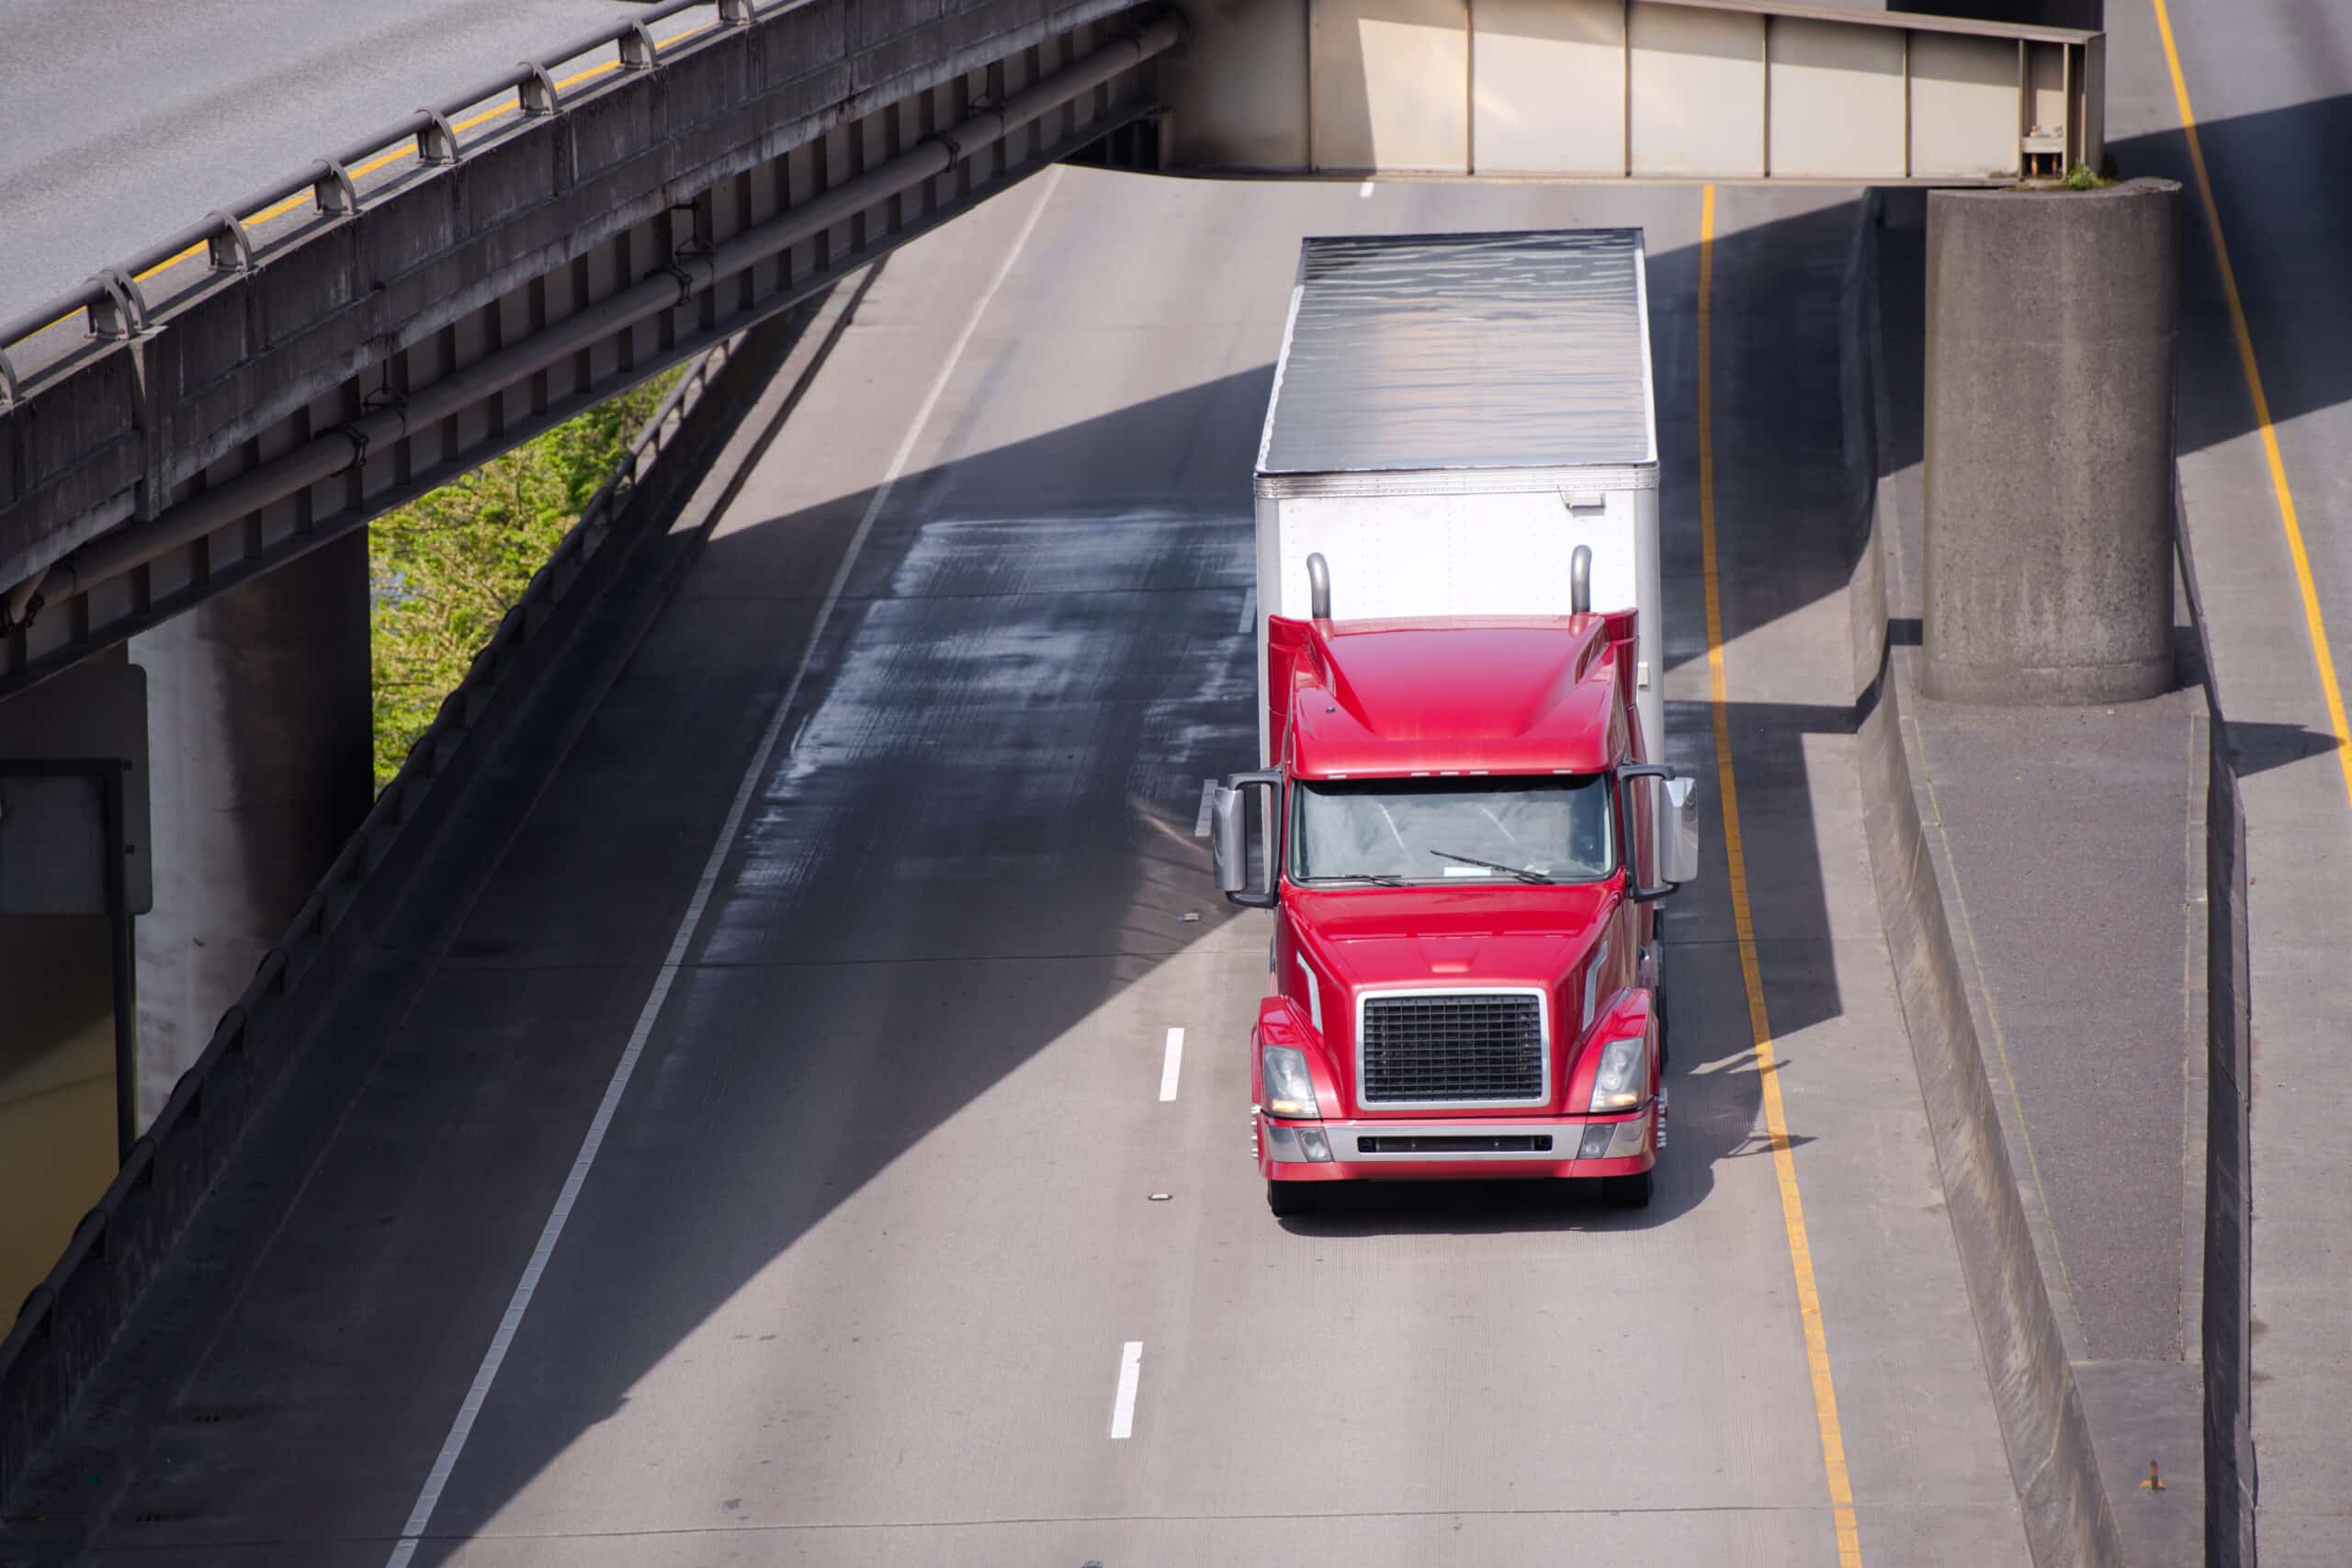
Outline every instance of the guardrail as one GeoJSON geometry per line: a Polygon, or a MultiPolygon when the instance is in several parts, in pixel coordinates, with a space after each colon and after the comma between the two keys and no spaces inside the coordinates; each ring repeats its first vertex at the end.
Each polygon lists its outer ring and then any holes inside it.
{"type": "Polygon", "coordinates": [[[452,165],[463,158],[458,122],[469,109],[511,92],[516,96],[510,111],[528,119],[553,114],[563,99],[553,69],[609,47],[617,50],[613,63],[573,79],[651,68],[660,51],[649,26],[692,9],[716,7],[718,27],[748,27],[759,15],[753,0],[664,0],[469,87],[394,122],[152,244],[120,264],[103,267],[82,284],[0,325],[0,413],[15,406],[23,382],[8,350],[82,313],[92,337],[120,338],[145,329],[152,314],[141,281],[201,250],[207,254],[208,273],[252,271],[255,254],[248,225],[282,215],[287,204],[309,197],[318,216],[329,219],[353,216],[362,205],[356,180],[373,171],[369,162],[388,149],[412,142],[420,166],[452,165]]]}

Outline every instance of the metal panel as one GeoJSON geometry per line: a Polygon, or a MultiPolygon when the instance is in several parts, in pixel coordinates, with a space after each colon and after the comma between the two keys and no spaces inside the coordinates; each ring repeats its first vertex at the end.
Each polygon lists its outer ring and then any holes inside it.
{"type": "Polygon", "coordinates": [[[1868,177],[1899,178],[1905,173],[1904,54],[1906,34],[1891,29],[1863,28],[1784,17],[1772,23],[1770,42],[1770,171],[1775,176],[1868,177]]]}
{"type": "Polygon", "coordinates": [[[1464,0],[1310,0],[1312,155],[1317,170],[1468,173],[1469,8],[1464,0]]]}
{"type": "Polygon", "coordinates": [[[2015,40],[1917,32],[1911,43],[1911,173],[1914,178],[1982,179],[2015,176],[2019,167],[2018,44],[2015,40]]]}
{"type": "Polygon", "coordinates": [[[1160,130],[1170,163],[1190,168],[1306,168],[1310,163],[1306,103],[1309,76],[1307,23],[1302,6],[1289,4],[1250,4],[1246,0],[1212,0],[1212,5],[1194,8],[1210,14],[1214,24],[1198,31],[1182,51],[1162,65],[1169,100],[1185,107],[1167,116],[1160,130]]]}
{"type": "Polygon", "coordinates": [[[1260,474],[1641,464],[1656,457],[1649,413],[1640,231],[1617,229],[1439,236],[1311,239],[1303,246],[1299,286],[1258,464],[1260,474]]]}
{"type": "Polygon", "coordinates": [[[1765,18],[1761,15],[1642,4],[1631,10],[1630,118],[1631,171],[1634,175],[1758,177],[1765,175],[1765,18]]]}
{"type": "Polygon", "coordinates": [[[2027,45],[2029,93],[2026,107],[2028,133],[2056,134],[2071,142],[2067,100],[2066,50],[2051,44],[2030,43],[2027,45]]]}
{"type": "Polygon", "coordinates": [[[1476,173],[1620,175],[1625,171],[1625,6],[1623,0],[1478,0],[1474,6],[1473,144],[1476,173]]]}
{"type": "Polygon", "coordinates": [[[119,766],[122,854],[120,892],[125,914],[145,913],[153,906],[146,671],[126,660],[87,662],[66,680],[0,703],[0,914],[105,914],[112,908],[107,863],[102,854],[107,824],[98,813],[106,794],[94,772],[39,776],[6,764],[69,763],[90,769],[109,763],[119,766]]]}
{"type": "Polygon", "coordinates": [[[2081,51],[2075,77],[2077,100],[2076,151],[2080,159],[2097,171],[2104,163],[2104,100],[2106,81],[2105,39],[2103,34],[2089,40],[2081,51]]]}

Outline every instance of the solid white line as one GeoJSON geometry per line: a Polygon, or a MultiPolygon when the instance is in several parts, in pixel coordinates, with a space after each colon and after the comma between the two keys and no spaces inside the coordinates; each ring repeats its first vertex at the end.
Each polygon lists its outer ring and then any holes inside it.
{"type": "Polygon", "coordinates": [[[1210,835],[1212,814],[1217,782],[1214,777],[1203,779],[1199,807],[1194,831],[1194,838],[1204,838],[1210,835]]]}
{"type": "Polygon", "coordinates": [[[1184,1034],[1184,1029],[1171,1026],[1167,1032],[1163,1068],[1159,1099],[1164,1103],[1177,1100],[1184,1034]]]}
{"type": "Polygon", "coordinates": [[[609,1128],[615,1113],[684,958],[752,797],[769,767],[783,728],[864,545],[910,461],[926,425],[990,304],[1011,273],[1057,186],[1061,164],[1049,172],[1042,194],[956,341],[866,508],[829,586],[791,681],[775,708],[708,854],[698,883],[562,1188],[457,1416],[387,1563],[387,1568],[408,1568],[484,1404],[609,1128]]]}
{"type": "Polygon", "coordinates": [[[1126,1342],[1123,1348],[1116,1395],[1109,1430],[1111,1439],[1127,1439],[1132,1435],[1142,1349],[1142,1342],[1126,1342]]]}
{"type": "Polygon", "coordinates": [[[1237,627],[1237,634],[1246,635],[1255,630],[1257,619],[1257,598],[1254,584],[1249,590],[1245,597],[1245,603],[1237,627]]]}

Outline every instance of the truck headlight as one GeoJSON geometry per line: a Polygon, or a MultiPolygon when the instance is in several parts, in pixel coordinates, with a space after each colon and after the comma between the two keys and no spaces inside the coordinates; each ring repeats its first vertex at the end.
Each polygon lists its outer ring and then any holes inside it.
{"type": "Polygon", "coordinates": [[[1596,1113],[1631,1110],[1643,1102],[1646,1085],[1642,1081],[1646,1055],[1646,1042],[1642,1036],[1611,1041],[1604,1047],[1595,1077],[1589,1111],[1596,1113]]]}
{"type": "Polygon", "coordinates": [[[1270,1115],[1285,1118],[1319,1119],[1320,1114],[1304,1052],[1297,1048],[1270,1045],[1261,1048],[1264,1108],[1270,1115]]]}

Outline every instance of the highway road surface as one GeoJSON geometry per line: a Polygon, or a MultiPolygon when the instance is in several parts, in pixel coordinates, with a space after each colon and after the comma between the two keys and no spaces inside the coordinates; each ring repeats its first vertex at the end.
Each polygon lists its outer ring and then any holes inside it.
{"type": "Polygon", "coordinates": [[[613,1564],[1700,1562],[2002,1565],[2028,1561],[1869,886],[1848,716],[1837,328],[1850,192],[1699,190],[1182,183],[1068,169],[1032,182],[894,257],[469,911],[232,1305],[131,1450],[125,1483],[95,1491],[54,1467],[14,1500],[28,1561],[165,1565],[613,1564]],[[1380,1190],[1312,1222],[1273,1220],[1248,1155],[1246,1028],[1265,976],[1267,926],[1215,898],[1197,823],[1203,781],[1252,761],[1250,468],[1302,233],[1633,223],[1647,229],[1665,485],[1671,750],[1722,801],[1710,680],[1722,680],[1763,1017],[1787,1138],[1775,1149],[1718,821],[1703,877],[1672,907],[1673,1119],[1656,1205],[1635,1215],[1511,1189],[1380,1190]],[[1722,638],[1710,649],[1701,534],[1719,545],[1722,638]],[[1702,410],[1715,472],[1711,513],[1698,483],[1702,410]]]}
{"type": "Polygon", "coordinates": [[[2183,181],[2179,437],[2182,498],[2248,830],[2245,863],[2251,1027],[2251,1454],[2245,1484],[2259,1480],[2258,1551],[2265,1567],[2340,1564],[2352,1550],[2352,1462],[2344,1414],[2352,1400],[2352,1340],[2345,1331],[2352,1253],[2345,1245],[2345,1194],[2352,1186],[2352,1073],[2344,1055],[2344,1020],[2352,1014],[2352,902],[2344,896],[2352,853],[2352,752],[2346,751],[2343,688],[2352,675],[2352,210],[2342,198],[2352,133],[2352,7],[2299,0],[2257,0],[2224,6],[2110,0],[2109,137],[2126,174],[2167,175],[2183,181]]]}

